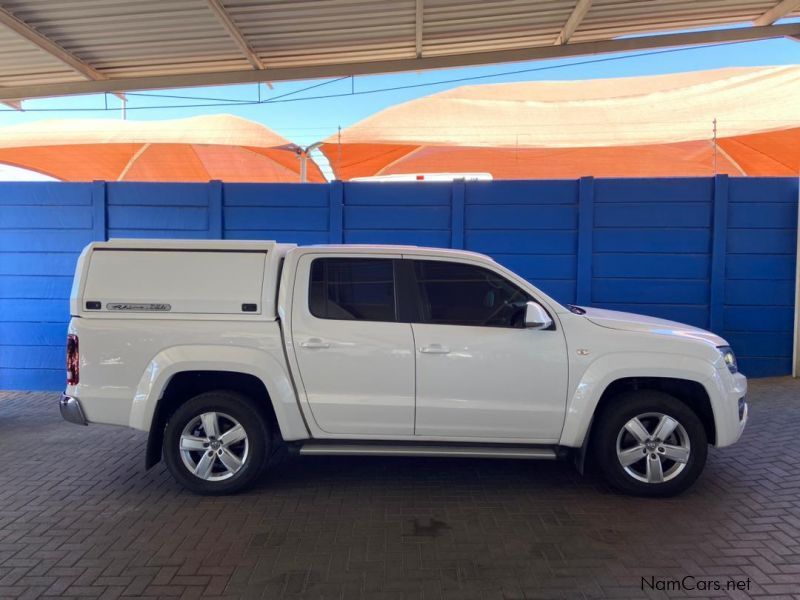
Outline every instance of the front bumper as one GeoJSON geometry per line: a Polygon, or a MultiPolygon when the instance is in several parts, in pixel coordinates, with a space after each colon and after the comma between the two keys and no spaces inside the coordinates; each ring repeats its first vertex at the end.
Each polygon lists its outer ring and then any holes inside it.
{"type": "Polygon", "coordinates": [[[61,415],[63,419],[69,422],[81,425],[89,425],[81,407],[79,400],[73,397],[62,394],[59,404],[61,415]]]}
{"type": "Polygon", "coordinates": [[[746,396],[744,396],[739,399],[738,403],[739,425],[739,435],[741,435],[747,423],[748,418],[749,408],[746,396]]]}
{"type": "Polygon", "coordinates": [[[715,413],[716,433],[716,447],[724,447],[732,444],[739,440],[748,422],[749,414],[749,408],[747,400],[748,387],[746,378],[738,372],[731,377],[726,371],[720,371],[718,394],[712,398],[712,407],[715,413]]]}

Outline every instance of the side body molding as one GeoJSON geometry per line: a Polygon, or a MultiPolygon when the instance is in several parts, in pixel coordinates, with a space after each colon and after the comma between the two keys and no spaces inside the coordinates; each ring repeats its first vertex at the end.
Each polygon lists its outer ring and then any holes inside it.
{"type": "MultiPolygon", "coordinates": [[[[669,378],[694,381],[702,385],[708,394],[714,411],[716,422],[720,413],[716,405],[722,397],[720,390],[724,387],[713,364],[690,357],[663,353],[617,352],[603,355],[593,362],[579,375],[580,379],[569,388],[574,391],[568,401],[564,424],[560,440],[561,445],[571,447],[581,447],[587,434],[597,406],[606,388],[616,380],[633,377],[642,378],[646,377],[669,378]]],[[[717,422],[717,428],[724,425],[717,422]]]]}
{"type": "Polygon", "coordinates": [[[222,345],[190,345],[170,347],[158,353],[147,366],[137,386],[130,414],[129,425],[136,429],[149,431],[156,406],[171,378],[179,372],[204,370],[237,372],[255,376],[263,382],[270,396],[282,437],[287,441],[308,438],[309,434],[304,423],[289,374],[281,362],[282,356],[276,357],[262,349],[238,346],[222,345]]]}

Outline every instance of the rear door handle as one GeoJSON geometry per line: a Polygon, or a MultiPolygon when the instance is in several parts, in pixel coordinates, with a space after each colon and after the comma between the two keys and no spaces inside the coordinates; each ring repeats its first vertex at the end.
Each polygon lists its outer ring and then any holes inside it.
{"type": "Polygon", "coordinates": [[[449,354],[451,350],[447,347],[443,346],[439,344],[431,344],[431,345],[419,348],[420,353],[435,354],[449,354]]]}
{"type": "Polygon", "coordinates": [[[309,349],[325,349],[330,347],[330,343],[324,342],[318,338],[311,338],[300,344],[301,347],[309,349]]]}

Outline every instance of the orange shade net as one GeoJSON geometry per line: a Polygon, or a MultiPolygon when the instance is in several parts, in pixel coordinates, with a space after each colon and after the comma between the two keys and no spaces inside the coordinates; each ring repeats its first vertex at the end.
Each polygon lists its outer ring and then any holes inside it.
{"type": "MultiPolygon", "coordinates": [[[[65,181],[158,181],[187,182],[217,179],[229,182],[298,182],[300,167],[296,146],[262,125],[230,115],[212,115],[179,120],[159,121],[63,120],[43,121],[3,128],[0,132],[0,162],[38,172],[65,181]]],[[[326,181],[315,162],[308,160],[308,182],[326,181]]]]}
{"type": "Polygon", "coordinates": [[[800,66],[728,69],[650,77],[560,82],[536,82],[463,87],[389,108],[326,140],[322,147],[338,179],[410,173],[459,173],[489,172],[495,179],[606,177],[706,176],[716,173],[763,176],[797,176],[800,172],[800,66]]]}

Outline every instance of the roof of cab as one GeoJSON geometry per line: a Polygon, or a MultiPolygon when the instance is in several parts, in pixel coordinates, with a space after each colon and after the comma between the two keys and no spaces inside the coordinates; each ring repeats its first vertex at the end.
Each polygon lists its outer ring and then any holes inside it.
{"type": "Polygon", "coordinates": [[[316,245],[299,246],[296,250],[300,252],[309,251],[338,252],[346,251],[351,252],[365,252],[395,254],[431,255],[461,257],[468,256],[495,261],[487,255],[467,250],[427,247],[408,245],[370,244],[320,244],[316,245]]]}

